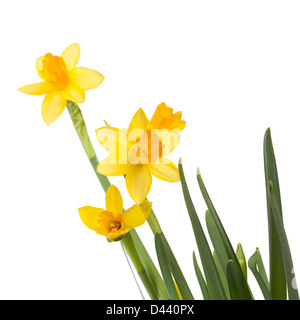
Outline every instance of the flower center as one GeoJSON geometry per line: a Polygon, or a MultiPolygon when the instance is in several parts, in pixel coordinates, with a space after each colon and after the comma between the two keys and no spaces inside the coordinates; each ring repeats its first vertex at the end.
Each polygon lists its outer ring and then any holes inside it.
{"type": "Polygon", "coordinates": [[[110,230],[112,230],[109,232],[113,233],[121,229],[122,227],[122,226],[121,222],[115,221],[111,221],[109,225],[110,230]]]}
{"type": "Polygon", "coordinates": [[[162,157],[164,145],[157,134],[154,130],[148,130],[142,132],[140,136],[136,138],[136,142],[129,151],[129,160],[131,164],[149,164],[157,162],[158,159],[162,157]]]}
{"type": "Polygon", "coordinates": [[[107,211],[105,211],[101,213],[100,212],[99,219],[97,222],[99,226],[99,233],[104,235],[109,238],[115,238],[120,235],[124,233],[125,226],[125,222],[123,216],[122,218],[122,214],[118,214],[116,215],[111,212],[107,211]]]}
{"type": "Polygon", "coordinates": [[[42,63],[43,67],[41,71],[42,74],[45,80],[51,84],[54,88],[58,90],[62,90],[66,88],[66,87],[69,83],[69,73],[67,69],[66,65],[62,57],[52,55],[51,53],[47,53],[44,57],[42,63]]]}

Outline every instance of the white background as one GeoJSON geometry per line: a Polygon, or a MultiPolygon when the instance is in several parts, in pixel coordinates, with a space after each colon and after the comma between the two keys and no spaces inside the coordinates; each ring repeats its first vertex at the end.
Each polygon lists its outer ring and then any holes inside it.
{"type": "MultiPolygon", "coordinates": [[[[81,107],[99,160],[107,155],[97,141],[94,132],[105,120],[115,127],[126,128],[137,109],[142,106],[150,119],[158,104],[164,101],[169,106],[182,111],[187,124],[178,147],[169,157],[175,162],[181,157],[194,203],[205,229],[204,213],[206,209],[196,182],[196,170],[199,165],[205,183],[234,247],[241,241],[248,259],[259,246],[268,271],[268,241],[263,162],[263,134],[270,125],[278,165],[285,224],[293,256],[296,274],[300,272],[299,237],[300,207],[299,203],[300,157],[299,147],[300,67],[300,5],[298,1],[89,1],[26,1],[0,2],[1,49],[0,54],[1,126],[1,164],[0,168],[1,198],[0,227],[0,299],[140,299],[140,295],[130,272],[119,243],[107,244],[106,239],[85,228],[80,219],[76,208],[87,205],[104,207],[104,194],[82,149],[66,110],[58,120],[48,127],[42,120],[41,111],[42,97],[25,95],[17,91],[18,87],[39,81],[35,68],[35,59],[48,52],[59,55],[70,44],[77,42],[81,45],[80,65],[100,71],[106,78],[100,87],[87,93],[85,102],[81,107]]],[[[202,298],[192,264],[192,251],[197,250],[181,191],[180,183],[172,184],[154,178],[149,196],[157,216],[196,298],[202,298]]],[[[145,224],[137,230],[156,262],[153,239],[149,226],[145,224]]],[[[134,204],[126,192],[123,176],[109,179],[122,190],[125,208],[134,204]]],[[[254,296],[258,299],[263,297],[250,271],[249,280],[254,296]]]]}

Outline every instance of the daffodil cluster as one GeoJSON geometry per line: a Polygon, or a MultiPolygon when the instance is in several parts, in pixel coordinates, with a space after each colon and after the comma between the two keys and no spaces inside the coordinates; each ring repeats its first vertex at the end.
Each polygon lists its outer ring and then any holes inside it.
{"type": "MultiPolygon", "coordinates": [[[[75,43],[66,48],[60,56],[47,53],[36,60],[36,70],[42,81],[19,88],[21,92],[34,95],[45,95],[42,105],[42,116],[47,125],[55,122],[67,106],[75,129],[99,181],[106,193],[105,200],[105,209],[89,206],[84,206],[78,209],[81,220],[88,228],[105,237],[110,242],[120,241],[125,251],[126,257],[130,258],[151,299],[176,300],[183,299],[191,301],[194,297],[153,210],[151,201],[147,200],[151,188],[153,176],[167,182],[181,182],[182,191],[193,230],[202,266],[200,269],[195,252],[193,254],[193,264],[204,300],[254,300],[247,276],[247,263],[241,244],[234,250],[202,179],[198,169],[197,174],[197,181],[207,208],[205,218],[211,245],[209,243],[194,206],[185,178],[181,159],[178,163],[178,167],[169,159],[169,155],[178,145],[186,122],[182,120],[182,112],[175,112],[164,103],[158,105],[150,120],[142,108],[138,109],[127,127],[119,128],[107,125],[96,129],[96,136],[99,142],[109,154],[99,162],[91,142],[83,116],[77,104],[85,101],[85,91],[98,87],[105,78],[99,72],[85,67],[77,67],[80,55],[79,45],[75,43]],[[160,273],[135,229],[142,225],[147,221],[154,235],[154,240],[160,273]],[[124,176],[124,183],[134,204],[124,207],[122,197],[118,188],[110,183],[107,177],[124,176]]],[[[298,292],[291,253],[284,226],[277,169],[271,136],[269,128],[264,136],[264,158],[269,237],[270,277],[268,278],[258,247],[248,261],[248,266],[257,281],[265,300],[299,300],[298,292]]]]}
{"type": "MultiPolygon", "coordinates": [[[[136,228],[146,221],[151,211],[151,203],[146,200],[152,184],[152,175],[162,180],[170,182],[176,182],[180,181],[178,169],[175,164],[166,158],[178,144],[180,139],[180,134],[187,123],[181,119],[181,112],[174,113],[172,108],[167,107],[165,103],[160,103],[150,121],[141,107],[133,117],[127,129],[120,129],[108,126],[97,129],[96,134],[99,142],[111,154],[97,165],[97,172],[104,176],[125,176],[125,181],[128,192],[136,205],[123,212],[123,203],[119,190],[114,186],[109,187],[106,194],[106,210],[87,206],[79,209],[80,217],[86,226],[111,240],[118,240],[132,228],[136,228]]],[[[77,67],[80,55],[80,46],[76,43],[66,48],[60,56],[49,53],[36,59],[36,69],[39,76],[43,81],[18,88],[21,92],[34,95],[45,95],[42,105],[42,115],[45,122],[49,125],[57,119],[66,107],[68,101],[75,103],[82,103],[85,99],[85,91],[98,87],[105,78],[102,74],[94,70],[84,67],[77,67]]]]}

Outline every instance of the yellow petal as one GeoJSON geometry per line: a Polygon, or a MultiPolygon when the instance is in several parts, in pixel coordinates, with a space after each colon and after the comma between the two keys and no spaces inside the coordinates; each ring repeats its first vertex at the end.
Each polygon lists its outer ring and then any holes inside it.
{"type": "Polygon", "coordinates": [[[169,154],[176,148],[180,141],[180,130],[178,129],[174,129],[170,130],[166,129],[161,129],[158,131],[158,135],[162,144],[162,156],[166,156],[169,154]]]}
{"type": "Polygon", "coordinates": [[[152,178],[150,173],[144,165],[131,165],[126,175],[126,186],[129,193],[132,199],[138,204],[139,204],[143,202],[147,196],[150,190],[152,182],[152,178]]]}
{"type": "Polygon", "coordinates": [[[141,107],[135,114],[133,117],[129,126],[129,131],[136,129],[140,129],[147,130],[151,129],[150,122],[147,117],[145,113],[141,107]]]}
{"type": "Polygon", "coordinates": [[[79,67],[74,70],[71,75],[72,80],[71,81],[79,87],[83,89],[84,90],[90,90],[96,88],[103,82],[104,78],[104,76],[98,72],[94,70],[87,68],[83,67],[79,67]]]}
{"type": "Polygon", "coordinates": [[[129,232],[130,230],[131,229],[128,228],[124,229],[120,231],[119,231],[116,233],[111,233],[106,237],[113,241],[119,238],[123,235],[129,232]]]}
{"type": "Polygon", "coordinates": [[[24,86],[19,88],[18,90],[24,93],[28,94],[37,95],[41,95],[46,94],[52,90],[53,88],[48,82],[42,81],[44,82],[41,82],[24,86]]]}
{"type": "Polygon", "coordinates": [[[79,214],[82,221],[88,228],[95,231],[99,228],[99,224],[97,222],[99,219],[99,214],[103,212],[105,210],[98,208],[97,208],[90,206],[84,206],[86,207],[79,208],[79,214]]]}
{"type": "Polygon", "coordinates": [[[44,56],[40,56],[42,57],[37,58],[36,62],[35,66],[36,64],[36,70],[41,79],[46,80],[42,72],[43,68],[43,62],[44,56]]]}
{"type": "Polygon", "coordinates": [[[141,225],[146,221],[150,214],[152,207],[152,203],[146,200],[144,200],[141,204],[140,206],[136,205],[133,206],[124,212],[123,215],[126,225],[127,228],[135,228],[141,225]]]}
{"type": "Polygon", "coordinates": [[[66,105],[66,101],[63,97],[59,91],[53,91],[45,95],[45,97],[42,106],[42,115],[45,122],[49,125],[53,122],[60,116],[64,109],[66,105]]]}
{"type": "Polygon", "coordinates": [[[102,127],[96,130],[96,135],[99,142],[105,149],[111,153],[115,154],[120,155],[118,158],[120,163],[127,163],[127,130],[115,128],[113,127],[102,127]]]}
{"type": "Polygon", "coordinates": [[[170,182],[176,182],[180,181],[179,171],[175,164],[170,161],[171,160],[166,159],[162,159],[162,161],[166,161],[170,163],[162,164],[151,164],[147,165],[148,170],[156,177],[162,180],[170,182]]]}
{"type": "Polygon", "coordinates": [[[108,189],[106,193],[106,198],[105,196],[106,204],[106,209],[110,212],[115,213],[113,214],[118,214],[122,213],[123,209],[123,200],[119,191],[118,188],[113,185],[111,185],[108,189]]]}
{"type": "Polygon", "coordinates": [[[70,84],[63,90],[63,94],[66,100],[69,100],[76,103],[80,103],[84,102],[85,98],[85,94],[84,90],[77,86],[72,84],[70,84]]]}
{"type": "Polygon", "coordinates": [[[80,56],[80,48],[78,43],[75,43],[71,45],[64,50],[61,56],[64,60],[67,67],[68,71],[71,71],[75,69],[78,63],[80,56]]]}
{"type": "Polygon", "coordinates": [[[128,165],[130,164],[121,164],[117,163],[116,158],[117,160],[117,156],[113,154],[110,155],[98,164],[97,171],[101,174],[107,176],[121,176],[127,173],[128,170],[130,166],[128,165]]]}

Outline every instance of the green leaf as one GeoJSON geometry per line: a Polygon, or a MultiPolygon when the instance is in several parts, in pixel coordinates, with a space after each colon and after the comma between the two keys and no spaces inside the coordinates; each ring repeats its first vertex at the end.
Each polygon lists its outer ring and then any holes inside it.
{"type": "Polygon", "coordinates": [[[211,300],[207,286],[205,280],[201,271],[198,264],[195,254],[195,252],[193,252],[193,262],[195,271],[200,287],[204,300],[211,300]]]}
{"type": "Polygon", "coordinates": [[[236,255],[240,265],[245,278],[247,281],[247,265],[245,256],[243,251],[242,246],[239,242],[237,247],[236,254],[236,255]]]}
{"type": "Polygon", "coordinates": [[[226,249],[221,236],[219,232],[218,228],[209,210],[207,210],[205,216],[207,229],[217,257],[224,274],[225,273],[226,275],[227,262],[229,259],[226,249]]]}
{"type": "MultiPolygon", "coordinates": [[[[219,233],[226,251],[228,259],[234,260],[239,267],[239,263],[237,258],[230,241],[227,235],[219,217],[214,207],[212,202],[206,189],[198,167],[197,176],[197,180],[203,197],[214,221],[219,233]]],[[[220,263],[222,264],[221,260],[220,263]]]]}
{"type": "Polygon", "coordinates": [[[194,298],[192,294],[184,276],[172,251],[163,233],[158,233],[160,237],[160,239],[164,247],[164,251],[165,251],[168,262],[169,265],[173,276],[176,282],[180,292],[184,300],[194,300],[194,298]]]}
{"type": "Polygon", "coordinates": [[[158,297],[163,300],[168,300],[169,296],[166,288],[161,276],[148,253],[139,237],[135,229],[131,229],[129,233],[130,233],[134,246],[135,247],[141,261],[147,273],[147,274],[155,288],[157,293],[158,297]]]}
{"type": "Polygon", "coordinates": [[[273,300],[286,300],[287,295],[286,292],[286,281],[282,251],[280,247],[280,243],[275,224],[269,196],[269,181],[272,181],[273,185],[275,199],[278,205],[278,210],[279,216],[282,222],[282,209],[279,182],[275,157],[271,136],[270,128],[268,128],[265,133],[264,140],[264,157],[265,177],[267,200],[268,223],[269,235],[269,250],[270,272],[270,290],[273,300]]]}
{"type": "Polygon", "coordinates": [[[227,264],[227,276],[228,282],[231,298],[233,300],[252,300],[252,297],[248,287],[248,285],[242,272],[240,267],[239,267],[235,261],[231,260],[229,260],[227,264]]]}
{"type": "Polygon", "coordinates": [[[169,294],[171,300],[179,300],[179,298],[174,282],[171,272],[167,257],[162,240],[161,239],[161,234],[156,233],[155,236],[155,244],[158,260],[162,274],[163,278],[169,294]]]}
{"type": "Polygon", "coordinates": [[[192,201],[186,182],[184,175],[181,160],[179,163],[179,171],[183,193],[186,205],[189,215],[193,229],[197,245],[205,276],[209,292],[211,299],[216,300],[226,300],[226,296],[216,267],[215,263],[206,238],[192,201]]]}
{"type": "Polygon", "coordinates": [[[273,186],[272,181],[269,182],[268,197],[270,199],[271,211],[272,215],[276,228],[279,242],[280,246],[278,249],[281,247],[285,270],[285,274],[287,281],[288,294],[290,300],[299,300],[299,296],[297,288],[296,280],[294,272],[294,268],[293,264],[292,257],[285,229],[283,225],[282,218],[280,215],[280,210],[276,200],[275,192],[273,186]]]}
{"type": "Polygon", "coordinates": [[[256,250],[254,254],[249,258],[248,265],[253,274],[257,281],[260,287],[262,292],[265,299],[266,300],[272,300],[272,299],[269,288],[269,284],[265,270],[261,256],[258,248],[256,248],[256,250]]]}
{"type": "MultiPolygon", "coordinates": [[[[226,296],[227,300],[231,300],[228,284],[227,278],[226,275],[227,274],[226,271],[224,272],[221,266],[220,262],[216,253],[216,251],[213,252],[213,256],[219,275],[224,289],[226,296]]],[[[227,261],[226,263],[226,270],[227,268],[227,261]]]]}

